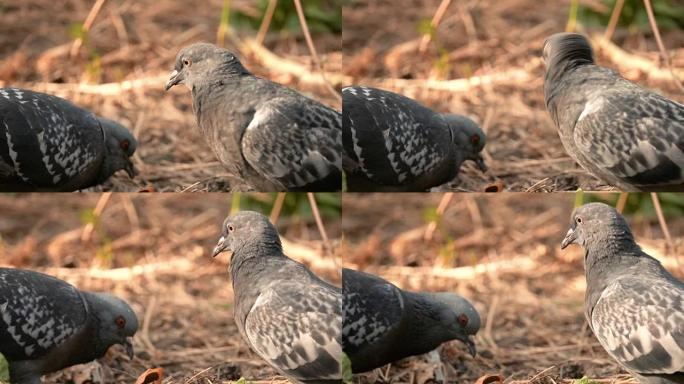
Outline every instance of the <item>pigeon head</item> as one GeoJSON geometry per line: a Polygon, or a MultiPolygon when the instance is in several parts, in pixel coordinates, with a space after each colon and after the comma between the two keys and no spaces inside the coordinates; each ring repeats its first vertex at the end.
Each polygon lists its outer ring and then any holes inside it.
{"type": "Polygon", "coordinates": [[[103,354],[113,345],[118,344],[125,347],[129,358],[133,357],[133,347],[130,338],[132,338],[137,331],[139,326],[137,316],[129,305],[124,301],[112,295],[100,293],[83,292],[92,312],[97,321],[97,336],[94,341],[96,349],[99,354],[103,354]]]}
{"type": "Polygon", "coordinates": [[[465,299],[459,296],[449,292],[440,292],[436,293],[425,293],[430,297],[438,304],[438,311],[439,321],[442,331],[446,333],[450,340],[456,339],[464,343],[467,347],[470,354],[474,357],[476,354],[476,349],[475,344],[472,338],[479,330],[481,325],[481,320],[479,314],[472,304],[465,299]]]}
{"type": "Polygon", "coordinates": [[[130,158],[132,157],[137,147],[137,142],[131,133],[126,128],[114,121],[105,118],[97,117],[104,131],[105,138],[106,152],[105,162],[100,172],[99,178],[100,182],[105,180],[118,171],[124,169],[130,177],[133,178],[137,173],[130,158]]]}
{"type": "Polygon", "coordinates": [[[165,91],[176,85],[182,84],[192,91],[194,87],[205,79],[217,78],[221,80],[227,77],[233,76],[237,76],[249,73],[240,62],[236,55],[229,51],[209,43],[196,43],[180,50],[176,57],[174,70],[171,74],[165,86],[165,91]]]}
{"type": "Polygon", "coordinates": [[[561,250],[572,244],[577,244],[584,248],[588,253],[596,248],[607,249],[614,249],[618,247],[625,250],[632,249],[638,249],[630,229],[623,216],[614,208],[608,205],[601,203],[589,203],[578,208],[573,212],[571,220],[570,228],[567,233],[561,244],[561,250]]]}
{"type": "MultiPolygon", "coordinates": [[[[257,248],[282,250],[281,244],[277,230],[270,222],[268,217],[253,211],[242,211],[225,219],[222,228],[221,235],[216,246],[213,251],[213,258],[221,253],[227,251],[232,252],[231,260],[244,249],[253,249],[257,248]]],[[[257,255],[257,252],[245,252],[245,254],[252,254],[257,255]]]]}
{"type": "Polygon", "coordinates": [[[482,172],[486,172],[487,168],[481,155],[481,153],[486,143],[486,137],[483,131],[475,122],[468,118],[463,116],[451,114],[445,114],[444,117],[451,131],[453,143],[466,155],[466,159],[473,160],[482,172]]]}
{"type": "Polygon", "coordinates": [[[577,65],[584,64],[590,64],[594,62],[593,51],[587,38],[580,34],[574,33],[557,33],[547,38],[544,43],[542,58],[547,70],[547,76],[559,66],[563,67],[563,69],[577,65]]]}

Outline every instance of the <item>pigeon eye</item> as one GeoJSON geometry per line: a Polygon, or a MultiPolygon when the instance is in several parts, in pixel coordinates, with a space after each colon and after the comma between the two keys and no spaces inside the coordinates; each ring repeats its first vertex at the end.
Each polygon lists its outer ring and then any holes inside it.
{"type": "Polygon", "coordinates": [[[475,145],[478,145],[480,141],[480,137],[476,134],[475,134],[471,136],[471,143],[475,145]]]}
{"type": "Polygon", "coordinates": [[[129,140],[125,139],[124,140],[120,142],[120,148],[125,151],[128,151],[130,144],[129,140]]]}
{"type": "Polygon", "coordinates": [[[233,232],[235,228],[234,227],[233,225],[228,225],[227,228],[229,232],[233,232]]]}
{"type": "Polygon", "coordinates": [[[468,315],[462,314],[458,316],[457,320],[459,324],[463,327],[466,327],[468,324],[469,320],[467,316],[468,315]]]}
{"type": "Polygon", "coordinates": [[[117,327],[121,329],[125,327],[126,323],[126,321],[122,316],[118,316],[115,321],[117,327]]]}
{"type": "Polygon", "coordinates": [[[189,67],[191,64],[192,63],[190,59],[186,58],[185,57],[182,61],[183,65],[187,67],[189,67]]]}
{"type": "Polygon", "coordinates": [[[582,218],[578,216],[577,218],[576,216],[576,222],[579,224],[581,224],[583,220],[582,219],[582,218]]]}

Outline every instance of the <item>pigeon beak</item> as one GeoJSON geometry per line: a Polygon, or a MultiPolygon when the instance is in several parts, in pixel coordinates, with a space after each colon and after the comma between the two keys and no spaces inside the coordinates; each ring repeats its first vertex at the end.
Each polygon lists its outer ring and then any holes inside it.
{"type": "Polygon", "coordinates": [[[473,337],[467,337],[461,341],[463,341],[463,342],[466,346],[470,355],[474,358],[476,356],[477,352],[475,344],[472,338],[473,337]]]}
{"type": "Polygon", "coordinates": [[[476,163],[478,167],[482,172],[486,172],[487,171],[487,167],[481,155],[477,155],[477,156],[474,160],[476,163]]]}
{"type": "Polygon", "coordinates": [[[577,238],[573,228],[570,228],[567,233],[561,244],[561,250],[565,249],[568,245],[573,244],[577,238]]]}
{"type": "Polygon", "coordinates": [[[212,257],[214,258],[224,251],[225,251],[225,237],[222,236],[219,240],[212,253],[212,257]]]}
{"type": "Polygon", "coordinates": [[[169,78],[169,79],[165,85],[165,91],[167,91],[172,87],[178,84],[183,80],[183,75],[182,77],[183,72],[179,72],[178,70],[174,70],[171,74],[169,78]]]}
{"type": "Polygon", "coordinates": [[[126,339],[126,341],[124,344],[125,349],[128,356],[131,361],[134,357],[134,349],[132,344],[132,340],[129,338],[130,339],[126,339]]]}
{"type": "Polygon", "coordinates": [[[138,172],[135,168],[132,162],[129,161],[126,167],[125,168],[126,173],[128,174],[129,178],[133,179],[137,174],[138,176],[138,172]]]}

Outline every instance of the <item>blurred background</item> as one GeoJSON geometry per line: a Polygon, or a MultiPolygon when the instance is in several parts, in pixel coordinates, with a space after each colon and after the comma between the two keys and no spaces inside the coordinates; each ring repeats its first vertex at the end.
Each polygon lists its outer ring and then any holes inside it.
{"type": "Polygon", "coordinates": [[[176,54],[184,46],[201,41],[214,43],[237,52],[246,68],[256,74],[296,89],[308,96],[340,110],[341,103],[334,89],[341,85],[336,75],[341,71],[341,0],[307,0],[302,2],[306,22],[321,65],[326,76],[322,76],[307,45],[293,1],[259,0],[208,0],[198,3],[179,0],[1,0],[0,5],[0,87],[18,87],[53,94],[67,99],[98,114],[120,122],[133,131],[140,144],[135,156],[135,164],[142,173],[132,181],[122,174],[96,190],[135,191],[190,191],[227,190],[226,173],[200,135],[192,109],[190,92],[184,87],[177,87],[165,94],[163,87],[173,69],[176,54]]]}
{"type": "MultiPolygon", "coordinates": [[[[222,382],[248,378],[254,382],[287,383],[257,356],[251,353],[239,335],[233,319],[233,293],[228,271],[229,254],[223,254],[211,259],[211,253],[219,238],[222,223],[229,212],[250,209],[275,217],[286,254],[310,267],[314,273],[339,286],[339,244],[341,233],[339,194],[318,194],[314,195],[327,238],[323,237],[315,222],[309,198],[306,194],[282,194],[59,194],[0,195],[0,266],[36,270],[65,280],[80,289],[109,292],[131,303],[142,325],[134,340],[136,357],[130,362],[122,348],[114,347],[104,359],[47,376],[45,383],[132,383],[148,368],[163,367],[166,383],[222,382]]],[[[6,365],[0,357],[0,381],[8,381],[6,365]]]]}
{"type": "MultiPolygon", "coordinates": [[[[655,37],[647,18],[643,0],[565,0],[547,1],[525,0],[352,0],[343,9],[343,36],[344,72],[350,83],[377,87],[404,94],[440,112],[449,112],[467,115],[480,124],[488,136],[484,156],[490,170],[484,175],[472,164],[464,164],[458,182],[451,187],[455,190],[482,191],[493,183],[514,191],[597,190],[607,188],[588,175],[565,153],[555,127],[546,110],[542,90],[544,67],[541,57],[544,40],[553,33],[574,30],[587,35],[592,43],[598,64],[618,71],[627,78],[679,102],[684,102],[684,88],[677,84],[660,54],[655,37]],[[609,23],[617,4],[615,23],[609,23]]],[[[650,0],[665,49],[678,80],[684,79],[684,0],[650,0]]]]}
{"type": "MultiPolygon", "coordinates": [[[[436,365],[425,356],[409,358],[391,365],[386,375],[376,371],[358,378],[355,383],[425,384],[444,376],[451,383],[497,383],[501,381],[476,381],[484,377],[500,374],[505,383],[532,384],[570,383],[575,384],[606,383],[635,383],[604,351],[586,324],[583,307],[585,288],[583,253],[580,247],[574,245],[561,252],[560,244],[569,227],[574,206],[593,201],[601,201],[615,206],[620,195],[613,193],[587,194],[552,194],[534,195],[518,193],[494,194],[347,194],[343,195],[342,228],[345,240],[341,249],[345,267],[361,270],[381,276],[404,289],[419,291],[450,291],[462,295],[474,304],[482,317],[482,327],[476,338],[478,355],[472,359],[459,341],[444,344],[440,352],[442,365],[436,365]],[[579,380],[586,376],[592,380],[579,380]]],[[[670,237],[669,241],[660,227],[650,194],[629,194],[625,203],[624,214],[640,246],[681,280],[684,276],[684,194],[658,194],[670,237]]]]}

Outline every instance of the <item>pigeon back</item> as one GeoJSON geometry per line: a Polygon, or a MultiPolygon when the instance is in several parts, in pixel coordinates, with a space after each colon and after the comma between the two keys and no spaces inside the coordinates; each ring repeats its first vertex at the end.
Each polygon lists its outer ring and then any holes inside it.
{"type": "Polygon", "coordinates": [[[451,134],[443,116],[406,97],[394,93],[366,87],[348,87],[343,89],[343,146],[346,154],[368,178],[378,184],[387,185],[411,184],[426,174],[432,176],[432,186],[447,182],[455,176],[458,167],[451,146],[451,134]]]}
{"type": "Polygon", "coordinates": [[[0,351],[8,361],[38,359],[80,331],[87,320],[87,308],[82,296],[76,288],[56,278],[30,271],[0,268],[0,351]]]}
{"type": "MultiPolygon", "coordinates": [[[[104,135],[100,124],[94,115],[58,97],[25,90],[6,88],[0,90],[0,168],[13,170],[11,175],[38,189],[69,189],[74,183],[74,178],[81,184],[92,182],[104,157],[104,135]]],[[[78,185],[70,189],[82,188],[90,185],[78,185]]],[[[0,171],[0,177],[9,173],[0,171]]]]}

